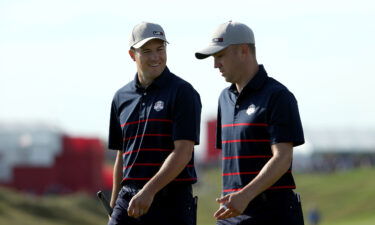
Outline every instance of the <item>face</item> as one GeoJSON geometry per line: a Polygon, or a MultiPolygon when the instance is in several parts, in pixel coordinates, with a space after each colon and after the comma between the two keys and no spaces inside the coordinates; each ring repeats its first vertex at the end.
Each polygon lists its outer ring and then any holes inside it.
{"type": "Polygon", "coordinates": [[[133,50],[128,50],[131,57],[136,63],[137,67],[138,77],[142,85],[143,84],[149,84],[162,73],[166,66],[166,58],[167,60],[166,51],[166,47],[165,42],[159,39],[154,39],[149,41],[141,47],[137,49],[133,50]]]}
{"type": "Polygon", "coordinates": [[[227,82],[233,83],[237,83],[241,78],[239,74],[241,67],[241,56],[239,47],[235,45],[231,45],[229,46],[223,50],[213,55],[214,59],[214,68],[218,68],[223,76],[227,82]]]}

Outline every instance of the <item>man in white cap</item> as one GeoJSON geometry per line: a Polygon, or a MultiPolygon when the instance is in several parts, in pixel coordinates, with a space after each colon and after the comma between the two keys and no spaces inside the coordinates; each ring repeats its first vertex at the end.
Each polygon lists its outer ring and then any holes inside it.
{"type": "Polygon", "coordinates": [[[113,98],[110,119],[108,148],[117,151],[117,156],[114,167],[114,181],[110,206],[114,209],[108,225],[122,224],[141,225],[174,225],[179,224],[194,225],[196,221],[196,199],[192,195],[192,185],[197,179],[194,164],[194,145],[199,143],[200,118],[201,108],[200,96],[192,86],[187,82],[170,72],[166,65],[166,46],[167,42],[164,31],[160,25],[146,22],[142,22],[134,27],[130,39],[130,45],[129,55],[136,64],[137,70],[134,80],[118,90],[113,98]]]}
{"type": "Polygon", "coordinates": [[[217,224],[272,225],[276,224],[295,225],[303,225],[303,218],[299,195],[292,190],[296,188],[291,171],[293,147],[304,143],[304,137],[296,100],[292,93],[282,84],[267,75],[263,65],[258,65],[256,57],[254,36],[252,30],[244,24],[230,21],[219,26],[214,33],[209,46],[194,55],[199,59],[203,59],[213,55],[214,61],[214,67],[219,69],[226,81],[231,83],[231,86],[223,90],[219,98],[219,103],[217,121],[217,148],[222,149],[223,181],[222,197],[216,200],[221,205],[214,215],[217,219],[217,224]]]}

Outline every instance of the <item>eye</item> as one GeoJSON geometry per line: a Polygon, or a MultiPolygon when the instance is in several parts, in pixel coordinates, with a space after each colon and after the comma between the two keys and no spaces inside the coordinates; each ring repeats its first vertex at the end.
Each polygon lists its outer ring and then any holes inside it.
{"type": "Polygon", "coordinates": [[[219,59],[224,55],[222,54],[218,54],[214,56],[215,59],[219,59]]]}

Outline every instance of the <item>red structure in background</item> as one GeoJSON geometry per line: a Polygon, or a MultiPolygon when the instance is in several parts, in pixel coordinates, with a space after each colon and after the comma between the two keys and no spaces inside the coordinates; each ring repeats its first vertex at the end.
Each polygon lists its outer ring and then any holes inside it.
{"type": "MultiPolygon", "coordinates": [[[[13,140],[21,140],[21,146],[18,146],[19,142],[10,142],[7,146],[7,151],[2,153],[14,153],[7,158],[10,172],[9,180],[0,180],[0,185],[39,195],[51,193],[70,193],[80,191],[88,193],[95,193],[99,190],[112,190],[113,170],[112,166],[106,166],[104,153],[106,149],[100,139],[92,138],[74,137],[51,131],[42,127],[28,131],[30,138],[24,138],[23,133],[18,131],[10,132],[13,136],[9,136],[13,140]],[[42,159],[46,154],[50,154],[46,158],[42,159]],[[50,141],[45,142],[45,138],[50,141]]],[[[218,163],[221,157],[221,150],[215,148],[216,144],[216,118],[206,122],[207,129],[206,146],[203,156],[203,161],[204,165],[214,165],[218,163]]]]}
{"type": "Polygon", "coordinates": [[[221,150],[216,148],[216,119],[212,120],[209,120],[207,123],[207,143],[206,150],[204,156],[204,162],[207,163],[213,163],[217,162],[220,158],[221,154],[221,150]]]}
{"type": "Polygon", "coordinates": [[[79,191],[90,193],[95,193],[99,190],[110,190],[112,186],[112,173],[110,168],[105,168],[104,163],[104,153],[105,149],[101,141],[95,138],[85,138],[62,136],[62,150],[59,155],[55,158],[55,162],[52,167],[18,166],[13,169],[13,178],[11,183],[6,185],[16,189],[37,194],[54,193],[69,193],[79,191]]]}

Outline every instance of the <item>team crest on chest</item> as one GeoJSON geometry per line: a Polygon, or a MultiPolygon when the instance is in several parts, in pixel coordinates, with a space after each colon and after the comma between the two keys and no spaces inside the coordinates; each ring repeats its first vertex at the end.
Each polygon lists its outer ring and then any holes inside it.
{"type": "Polygon", "coordinates": [[[154,105],[154,110],[158,111],[158,112],[162,110],[164,107],[164,102],[162,101],[157,101],[154,105]]]}
{"type": "Polygon", "coordinates": [[[253,104],[251,104],[246,111],[247,114],[250,115],[255,112],[256,108],[257,107],[253,104]]]}

